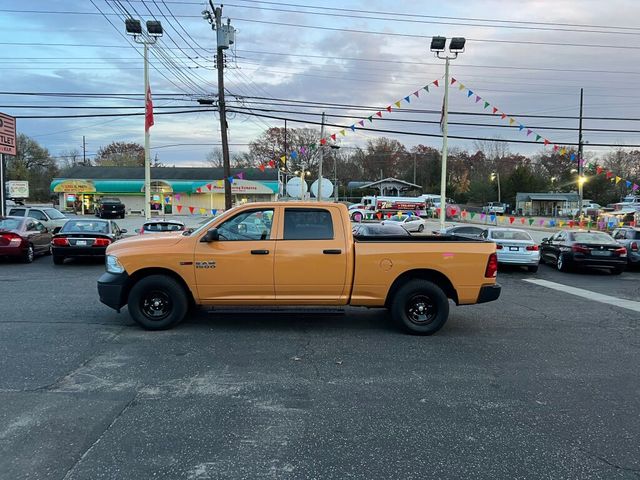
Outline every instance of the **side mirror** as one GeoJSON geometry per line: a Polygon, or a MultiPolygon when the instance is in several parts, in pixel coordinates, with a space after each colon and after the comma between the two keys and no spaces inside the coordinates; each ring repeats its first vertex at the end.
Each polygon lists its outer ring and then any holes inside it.
{"type": "Polygon", "coordinates": [[[120,230],[122,234],[123,232],[123,234],[128,232],[128,230],[126,229],[122,229],[120,230]]]}
{"type": "Polygon", "coordinates": [[[219,233],[217,228],[213,228],[213,229],[207,231],[207,233],[202,237],[200,241],[203,243],[209,243],[220,240],[219,239],[219,233]]]}

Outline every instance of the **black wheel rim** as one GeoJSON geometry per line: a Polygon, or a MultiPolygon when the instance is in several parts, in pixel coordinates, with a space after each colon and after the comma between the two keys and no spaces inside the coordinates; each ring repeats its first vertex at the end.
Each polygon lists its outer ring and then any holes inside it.
{"type": "Polygon", "coordinates": [[[406,305],[405,310],[408,319],[413,323],[417,325],[426,325],[432,323],[436,318],[438,311],[435,303],[428,295],[422,294],[416,294],[410,298],[406,305]]]}
{"type": "Polygon", "coordinates": [[[33,261],[34,257],[34,251],[32,246],[29,246],[27,252],[27,259],[29,262],[33,261]]]}
{"type": "Polygon", "coordinates": [[[560,271],[563,267],[563,259],[561,255],[559,257],[558,255],[557,266],[560,271]]]}
{"type": "Polygon", "coordinates": [[[141,310],[144,316],[150,320],[155,321],[160,321],[166,318],[171,314],[173,306],[170,296],[165,291],[155,290],[147,293],[141,298],[141,310]]]}

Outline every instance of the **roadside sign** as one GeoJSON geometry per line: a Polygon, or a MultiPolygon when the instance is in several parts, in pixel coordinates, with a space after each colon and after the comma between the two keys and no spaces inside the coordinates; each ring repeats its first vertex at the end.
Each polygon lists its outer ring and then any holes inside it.
{"type": "Polygon", "coordinates": [[[6,184],[7,198],[29,198],[29,181],[7,181],[6,184]]]}
{"type": "Polygon", "coordinates": [[[0,112],[0,154],[16,155],[16,125],[15,118],[0,112]]]}

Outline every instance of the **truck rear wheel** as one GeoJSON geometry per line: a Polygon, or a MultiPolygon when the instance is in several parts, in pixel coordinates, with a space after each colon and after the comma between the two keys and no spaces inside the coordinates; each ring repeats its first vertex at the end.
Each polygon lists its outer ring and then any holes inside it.
{"type": "Polygon", "coordinates": [[[391,314],[394,321],[408,333],[419,335],[430,335],[435,333],[443,327],[448,318],[449,310],[448,298],[442,289],[430,281],[416,279],[408,282],[397,291],[391,304],[391,314]]]}
{"type": "Polygon", "coordinates": [[[187,295],[183,287],[174,279],[165,275],[151,275],[138,281],[131,290],[128,301],[128,310],[134,321],[147,330],[163,330],[173,327],[183,320],[189,310],[189,303],[187,295]]]}

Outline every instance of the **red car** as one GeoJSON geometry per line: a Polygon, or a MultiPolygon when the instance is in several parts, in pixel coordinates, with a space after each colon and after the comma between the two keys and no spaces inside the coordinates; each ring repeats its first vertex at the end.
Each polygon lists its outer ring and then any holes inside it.
{"type": "Polygon", "coordinates": [[[31,263],[37,254],[49,254],[52,237],[52,235],[44,225],[37,220],[30,217],[16,217],[8,216],[6,217],[0,217],[0,257],[12,257],[21,259],[24,263],[31,263]]]}

